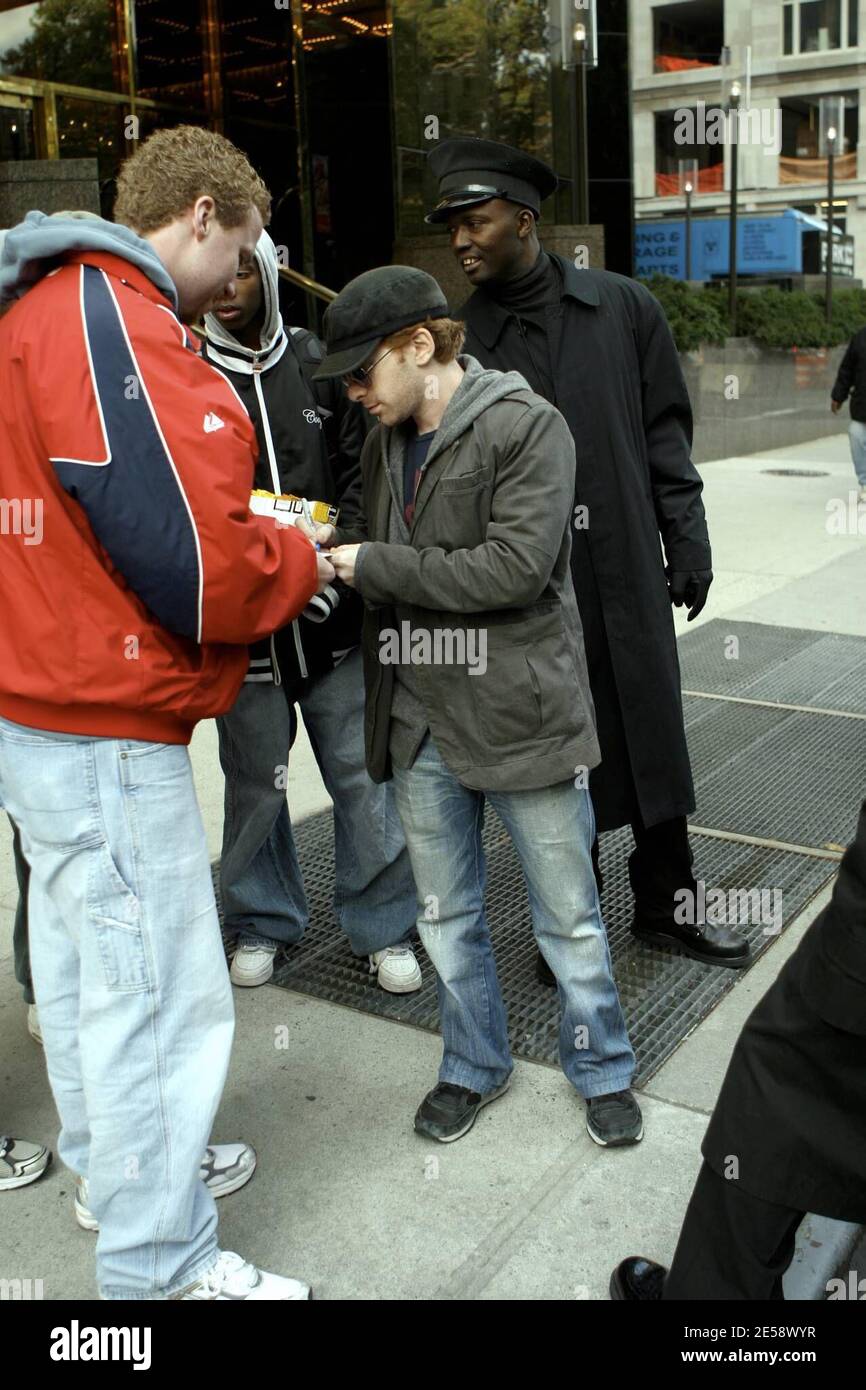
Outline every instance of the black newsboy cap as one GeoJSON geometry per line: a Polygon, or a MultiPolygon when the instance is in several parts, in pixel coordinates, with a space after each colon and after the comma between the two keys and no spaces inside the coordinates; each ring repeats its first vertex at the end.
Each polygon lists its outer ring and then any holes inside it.
{"type": "Polygon", "coordinates": [[[553,170],[542,161],[514,147],[478,137],[454,137],[444,141],[432,149],[428,157],[430,167],[439,182],[440,201],[425,218],[426,223],[444,222],[454,210],[484,202],[497,197],[528,207],[538,216],[542,202],[555,191],[559,180],[553,170]]]}
{"type": "Polygon", "coordinates": [[[314,375],[314,379],[324,379],[345,375],[358,367],[382,339],[399,330],[429,318],[448,317],[449,311],[444,293],[434,278],[417,268],[403,265],[392,265],[366,271],[349,282],[326,309],[323,321],[327,352],[324,360],[314,375]]]}

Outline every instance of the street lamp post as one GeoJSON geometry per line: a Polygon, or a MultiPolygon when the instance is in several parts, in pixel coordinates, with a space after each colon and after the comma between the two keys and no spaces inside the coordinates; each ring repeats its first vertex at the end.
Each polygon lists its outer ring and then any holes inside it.
{"type": "Polygon", "coordinates": [[[563,71],[575,74],[569,85],[572,164],[572,215],[576,224],[584,225],[589,222],[588,140],[587,121],[587,67],[598,67],[596,0],[570,0],[560,0],[560,25],[549,30],[552,40],[558,37],[563,71]],[[580,8],[581,18],[575,23],[574,8],[580,8]]]}
{"type": "Polygon", "coordinates": [[[737,242],[738,151],[737,132],[737,124],[740,93],[740,86],[737,81],[731,84],[728,107],[728,118],[730,129],[730,155],[731,159],[730,178],[729,251],[728,317],[731,337],[736,335],[737,242]]]}
{"type": "Polygon", "coordinates": [[[833,263],[833,215],[834,193],[834,163],[837,132],[835,126],[830,126],[827,131],[828,169],[828,205],[826,223],[826,301],[825,305],[826,321],[829,327],[832,320],[832,285],[833,263]]]}
{"type": "Polygon", "coordinates": [[[692,181],[686,181],[684,188],[686,204],[685,219],[685,279],[688,283],[691,279],[691,204],[693,189],[692,181]]]}
{"type": "Polygon", "coordinates": [[[572,215],[577,225],[587,225],[589,220],[587,119],[586,84],[586,63],[587,29],[585,23],[579,21],[574,27],[574,42],[576,62],[574,81],[571,85],[573,170],[572,197],[572,215]]]}

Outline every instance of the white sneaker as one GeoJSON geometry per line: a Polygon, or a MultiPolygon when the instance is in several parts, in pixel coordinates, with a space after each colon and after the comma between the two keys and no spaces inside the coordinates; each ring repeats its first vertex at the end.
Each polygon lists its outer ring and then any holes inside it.
{"type": "Polygon", "coordinates": [[[311,1287],[302,1281],[261,1271],[234,1252],[223,1250],[212,1268],[195,1284],[185,1291],[174,1295],[176,1299],[185,1301],[242,1300],[273,1300],[286,1301],[311,1299],[311,1287]]]}
{"type": "Polygon", "coordinates": [[[236,986],[247,987],[258,986],[270,980],[274,972],[274,962],[277,946],[271,943],[240,942],[232,961],[230,971],[231,982],[236,986]]]}
{"type": "Polygon", "coordinates": [[[43,1045],[43,1039],[39,1021],[37,1006],[34,1004],[28,1005],[27,1020],[27,1028],[30,1035],[38,1044],[43,1045]]]}
{"type": "Polygon", "coordinates": [[[76,1182],[74,1201],[74,1213],[76,1221],[82,1229],[95,1232],[99,1230],[99,1224],[97,1219],[89,1208],[89,1185],[86,1177],[78,1176],[76,1182]]]}
{"type": "Polygon", "coordinates": [[[412,992],[420,989],[422,982],[422,974],[412,949],[407,943],[403,942],[393,946],[387,947],[369,956],[370,974],[377,974],[379,985],[388,992],[399,994],[412,992]]]}
{"type": "MultiPolygon", "coordinates": [[[[255,1171],[257,1159],[253,1146],[238,1142],[229,1144],[208,1146],[200,1167],[199,1175],[216,1200],[234,1192],[247,1183],[255,1171]]],[[[77,1222],[84,1230],[95,1231],[99,1229],[98,1221],[89,1208],[89,1187],[87,1178],[80,1176],[76,1179],[74,1209],[77,1222]]]]}

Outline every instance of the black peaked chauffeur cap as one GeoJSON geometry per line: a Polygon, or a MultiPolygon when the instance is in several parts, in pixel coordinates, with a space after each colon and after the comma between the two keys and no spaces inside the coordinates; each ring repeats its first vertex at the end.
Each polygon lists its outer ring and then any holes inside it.
{"type": "Polygon", "coordinates": [[[429,165],[439,184],[439,203],[424,219],[431,224],[444,222],[453,211],[498,197],[528,207],[538,216],[541,204],[556,189],[558,181],[555,172],[542,161],[516,148],[493,141],[475,137],[456,137],[445,140],[433,148],[428,157],[429,165]]]}
{"type": "Polygon", "coordinates": [[[449,311],[445,295],[436,280],[425,272],[412,266],[390,265],[366,271],[349,282],[326,309],[323,320],[327,355],[314,375],[314,379],[325,379],[342,376],[356,369],[382,340],[401,329],[432,318],[448,317],[449,311]]]}

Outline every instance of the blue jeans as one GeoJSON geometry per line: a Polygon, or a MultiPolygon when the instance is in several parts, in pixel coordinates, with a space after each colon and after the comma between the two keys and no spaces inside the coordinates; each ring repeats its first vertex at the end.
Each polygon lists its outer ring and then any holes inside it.
{"type": "Polygon", "coordinates": [[[866,422],[852,419],[849,424],[849,439],[854,467],[858,482],[861,487],[866,487],[866,422]]]}
{"type": "MultiPolygon", "coordinates": [[[[364,747],[364,689],[360,650],[355,650],[331,671],[310,682],[298,702],[325,786],[334,803],[335,865],[334,912],[356,955],[365,956],[405,939],[414,927],[416,892],[392,787],[373,783],[366,770],[364,747]]],[[[226,780],[221,882],[224,922],[239,931],[240,940],[296,943],[302,938],[310,917],[287,804],[285,779],[275,773],[288,765],[294,713],[282,687],[266,682],[244,684],[231,711],[217,720],[221,761],[226,780]]]]}
{"type": "Polygon", "coordinates": [[[448,771],[429,733],[410,770],[394,770],[395,791],[418,889],[418,931],[436,970],[444,1053],[438,1079],[484,1094],[504,1083],[512,1070],[505,1011],[496,972],[484,908],[485,866],[481,835],[485,797],[498,813],[516,849],[524,871],[536,941],[557,979],[561,1009],[560,1056],[564,1074],[583,1097],[594,1097],[630,1087],[635,1064],[614,980],[591,859],[594,819],[589,793],[567,781],[543,789],[512,792],[481,792],[467,789],[448,771]]]}
{"type": "Polygon", "coordinates": [[[58,1146],[63,1163],[89,1181],[89,1205],[101,1224],[95,1253],[101,1295],[117,1299],[165,1298],[194,1281],[217,1259],[217,1218],[213,1198],[198,1176],[227,1073],[234,1025],[231,990],[221,944],[206,843],[186,747],[37,731],[0,719],[0,803],[17,825],[30,870],[29,915],[31,963],[49,1078],[62,1126],[58,1146]]]}

